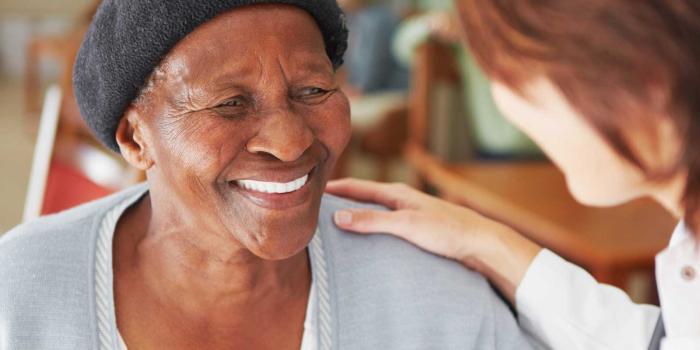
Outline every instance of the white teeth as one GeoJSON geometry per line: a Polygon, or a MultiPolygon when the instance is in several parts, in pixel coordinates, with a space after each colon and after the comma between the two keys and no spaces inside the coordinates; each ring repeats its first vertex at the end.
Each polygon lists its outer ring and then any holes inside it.
{"type": "Polygon", "coordinates": [[[287,183],[283,183],[267,182],[252,180],[239,180],[235,183],[240,187],[248,190],[265,193],[288,193],[296,191],[303,187],[306,183],[308,179],[308,174],[300,178],[287,183]]]}

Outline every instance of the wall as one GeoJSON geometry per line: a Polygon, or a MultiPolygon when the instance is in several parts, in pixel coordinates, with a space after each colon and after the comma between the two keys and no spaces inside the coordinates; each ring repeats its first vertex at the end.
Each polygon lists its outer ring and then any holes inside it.
{"type": "Polygon", "coordinates": [[[94,1],[90,0],[4,0],[0,0],[0,18],[8,15],[13,16],[30,16],[47,18],[48,17],[63,17],[72,18],[81,13],[82,9],[90,5],[94,1]]]}
{"type": "Polygon", "coordinates": [[[90,0],[0,0],[0,77],[7,79],[17,80],[21,79],[24,68],[26,46],[32,36],[58,34],[71,27],[73,22],[82,15],[84,11],[94,1],[90,0]]]}

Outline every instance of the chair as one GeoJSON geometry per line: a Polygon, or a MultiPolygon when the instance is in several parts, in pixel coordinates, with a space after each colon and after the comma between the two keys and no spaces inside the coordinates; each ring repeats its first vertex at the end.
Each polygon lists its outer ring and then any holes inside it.
{"type": "Polygon", "coordinates": [[[73,30],[61,35],[35,37],[30,43],[27,50],[27,62],[25,75],[26,112],[30,115],[43,108],[39,121],[39,128],[25,206],[24,221],[30,220],[39,216],[57,212],[104,196],[145,179],[145,174],[130,167],[120,158],[100,144],[91,134],[87,126],[81,118],[73,92],[71,81],[73,64],[83,37],[88,25],[101,1],[95,0],[88,6],[81,21],[73,30]],[[35,103],[41,87],[38,70],[38,62],[43,59],[51,59],[57,61],[61,68],[59,82],[48,89],[43,107],[35,103]]]}
{"type": "Polygon", "coordinates": [[[123,160],[103,151],[103,147],[97,145],[93,139],[87,139],[74,128],[62,127],[61,113],[63,98],[61,89],[54,84],[47,92],[39,124],[39,130],[33,158],[23,217],[25,222],[43,215],[59,212],[77,205],[105,196],[143,180],[143,173],[128,166],[123,160]]]}
{"type": "Polygon", "coordinates": [[[43,204],[49,170],[58,123],[60,110],[60,104],[62,97],[61,91],[58,86],[54,85],[48,89],[44,102],[44,107],[41,115],[32,164],[32,165],[23,215],[23,222],[29,221],[40,216],[43,204]]]}
{"type": "Polygon", "coordinates": [[[407,123],[407,116],[406,95],[401,92],[391,92],[350,99],[352,112],[352,139],[347,149],[341,157],[335,170],[334,178],[339,178],[349,176],[347,169],[349,160],[352,155],[360,154],[365,158],[373,162],[373,168],[377,169],[377,173],[372,175],[379,181],[389,181],[392,161],[400,160],[406,139],[407,123]]]}

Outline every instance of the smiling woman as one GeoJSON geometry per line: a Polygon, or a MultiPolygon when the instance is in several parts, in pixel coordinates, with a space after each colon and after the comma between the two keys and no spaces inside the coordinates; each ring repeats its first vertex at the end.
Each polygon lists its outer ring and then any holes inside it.
{"type": "Polygon", "coordinates": [[[218,17],[200,26],[175,45],[162,62],[148,89],[127,109],[116,133],[116,140],[123,156],[134,165],[146,171],[151,185],[149,195],[160,205],[151,226],[159,233],[196,229],[228,234],[257,256],[273,259],[289,258],[300,252],[309,242],[316,226],[321,196],[333,166],[350,138],[349,103],[338,89],[331,60],[327,56],[322,35],[312,16],[301,9],[268,5],[245,7],[218,17]],[[293,191],[288,190],[287,183],[298,183],[298,179],[305,180],[293,191]]]}
{"type": "Polygon", "coordinates": [[[105,1],[100,5],[75,65],[75,92],[84,117],[100,140],[147,174],[147,183],[92,203],[18,227],[0,239],[0,349],[300,349],[403,349],[410,348],[525,349],[530,347],[506,305],[477,273],[462,273],[460,265],[426,253],[393,237],[378,236],[365,239],[345,234],[332,224],[332,213],[342,207],[369,207],[323,194],[331,170],[350,138],[349,105],[335,78],[335,70],[341,65],[347,36],[343,16],[335,1],[105,1]],[[441,320],[427,318],[435,313],[441,320]]]}

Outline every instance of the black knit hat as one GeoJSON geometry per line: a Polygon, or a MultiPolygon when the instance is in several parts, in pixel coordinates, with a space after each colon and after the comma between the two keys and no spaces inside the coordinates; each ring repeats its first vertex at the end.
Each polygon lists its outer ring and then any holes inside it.
{"type": "Polygon", "coordinates": [[[335,0],[121,0],[104,0],[99,7],[84,39],[74,66],[73,81],[74,90],[82,116],[100,141],[114,151],[119,151],[115,138],[116,129],[126,108],[136,97],[148,77],[172,47],[198,26],[220,14],[232,9],[246,5],[275,3],[293,5],[304,9],[314,17],[323,35],[327,53],[336,69],[343,63],[343,56],[346,50],[348,34],[343,13],[335,0]]]}

